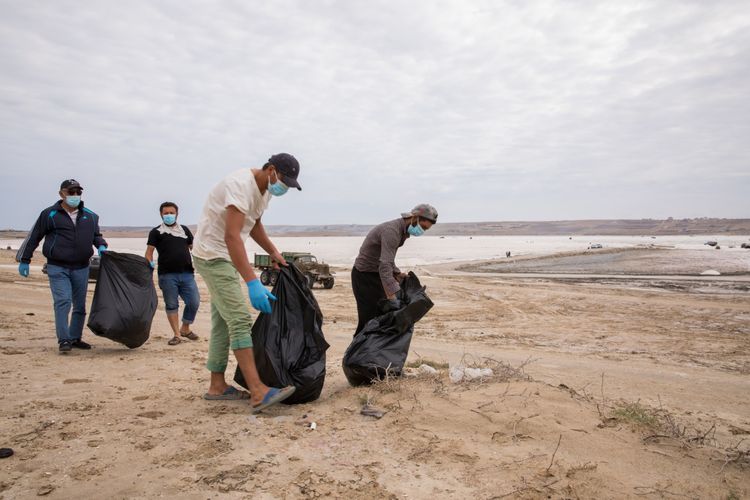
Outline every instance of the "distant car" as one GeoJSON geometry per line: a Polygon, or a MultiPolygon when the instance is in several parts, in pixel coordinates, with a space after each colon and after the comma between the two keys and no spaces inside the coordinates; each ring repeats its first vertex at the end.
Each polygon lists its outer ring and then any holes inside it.
{"type": "Polygon", "coordinates": [[[603,247],[603,245],[598,243],[594,243],[589,246],[589,249],[602,249],[603,247]]]}
{"type": "MultiPolygon", "coordinates": [[[[88,280],[91,281],[96,282],[98,278],[99,274],[100,264],[100,256],[96,255],[91,257],[89,267],[89,275],[88,280]]],[[[47,263],[45,263],[42,268],[42,273],[48,274],[47,269],[47,263]]]]}
{"type": "Polygon", "coordinates": [[[708,241],[704,243],[704,245],[713,246],[717,246],[718,242],[716,241],[708,241]]]}

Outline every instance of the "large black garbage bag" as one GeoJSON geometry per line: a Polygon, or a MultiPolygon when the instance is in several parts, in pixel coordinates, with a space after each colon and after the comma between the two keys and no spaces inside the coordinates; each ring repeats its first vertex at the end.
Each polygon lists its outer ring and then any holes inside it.
{"type": "Polygon", "coordinates": [[[102,255],[99,273],[87,326],[97,335],[123,344],[132,349],[143,345],[149,337],[151,325],[157,306],[157,296],[152,277],[153,272],[145,258],[138,255],[107,251],[102,255]]]}
{"type": "MultiPolygon", "coordinates": [[[[415,274],[411,272],[403,281],[397,297],[401,302],[401,308],[387,312],[369,321],[355,336],[344,356],[342,364],[344,372],[351,385],[355,386],[368,384],[375,380],[384,379],[387,371],[388,376],[400,376],[407,357],[414,326],[434,305],[415,274]]],[[[381,301],[381,311],[387,306],[388,301],[381,301]]]]}
{"type": "MultiPolygon", "coordinates": [[[[271,314],[260,313],[252,328],[253,352],[258,373],[262,382],[271,387],[296,386],[296,391],[283,403],[290,404],[306,403],[317,399],[321,395],[326,373],[326,358],[325,353],[329,346],[324,337],[322,330],[323,317],[317,302],[311,290],[307,286],[305,276],[291,263],[288,267],[282,267],[272,292],[276,297],[271,314]]],[[[235,371],[234,380],[243,387],[248,388],[239,367],[235,371]]]]}

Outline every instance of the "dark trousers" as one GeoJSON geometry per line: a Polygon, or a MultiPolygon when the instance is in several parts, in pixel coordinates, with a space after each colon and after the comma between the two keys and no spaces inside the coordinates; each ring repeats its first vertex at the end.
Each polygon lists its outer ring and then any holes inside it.
{"type": "Polygon", "coordinates": [[[355,334],[362,330],[367,322],[381,314],[378,304],[380,300],[385,299],[386,295],[378,272],[361,272],[353,267],[351,277],[352,287],[357,306],[358,320],[358,324],[356,328],[355,334]]]}

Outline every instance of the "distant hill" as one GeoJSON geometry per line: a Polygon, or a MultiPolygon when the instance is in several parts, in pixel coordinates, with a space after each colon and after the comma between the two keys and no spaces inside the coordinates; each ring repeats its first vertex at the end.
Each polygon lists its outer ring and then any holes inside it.
{"type": "MultiPolygon", "coordinates": [[[[687,235],[750,234],[750,219],[728,219],[710,218],[676,219],[671,218],[664,220],[655,219],[613,220],[525,221],[472,222],[464,223],[439,223],[430,231],[431,235],[538,235],[562,236],[571,235],[687,235]]],[[[370,225],[345,225],[281,225],[265,226],[271,236],[363,236],[374,226],[370,225]]],[[[107,237],[145,237],[151,227],[108,226],[101,229],[107,237]]],[[[0,234],[0,238],[20,238],[25,237],[26,231],[2,230],[0,234]]],[[[195,226],[188,226],[195,232],[195,226]]]]}
{"type": "MultiPolygon", "coordinates": [[[[578,235],[677,235],[704,234],[750,234],[750,219],[702,219],[673,219],[659,220],[651,219],[629,220],[584,220],[562,221],[513,221],[491,222],[439,223],[430,230],[430,235],[546,235],[555,236],[578,235]]],[[[322,235],[331,236],[364,236],[372,226],[368,225],[321,225],[319,226],[272,226],[267,228],[270,234],[289,236],[322,235]]]]}

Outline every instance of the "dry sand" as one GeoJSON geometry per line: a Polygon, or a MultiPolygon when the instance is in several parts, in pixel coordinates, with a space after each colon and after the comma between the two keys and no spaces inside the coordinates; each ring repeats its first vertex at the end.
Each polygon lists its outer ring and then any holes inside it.
{"type": "MultiPolygon", "coordinates": [[[[173,347],[161,303],[148,344],[133,351],[85,332],[95,349],[58,355],[47,279],[34,267],[30,279],[19,278],[13,265],[0,266],[0,381],[0,447],[13,447],[15,456],[0,461],[0,498],[154,498],[312,498],[332,496],[359,498],[740,498],[750,497],[750,302],[748,292],[736,287],[673,287],[633,281],[579,280],[458,273],[442,265],[418,270],[436,306],[417,326],[409,361],[503,363],[500,377],[468,384],[451,385],[444,369],[435,377],[408,378],[363,388],[349,387],[339,366],[357,319],[347,271],[340,269],[334,289],[315,291],[325,316],[324,331],[330,344],[326,385],[320,401],[300,406],[280,406],[253,418],[246,402],[217,403],[201,400],[208,379],[205,367],[209,318],[206,288],[199,282],[204,302],[194,329],[202,339],[173,347]],[[387,411],[380,420],[358,414],[363,400],[387,411]],[[315,431],[297,423],[305,415],[317,424],[315,431]]],[[[0,262],[11,265],[12,253],[4,252],[0,262]]]]}

